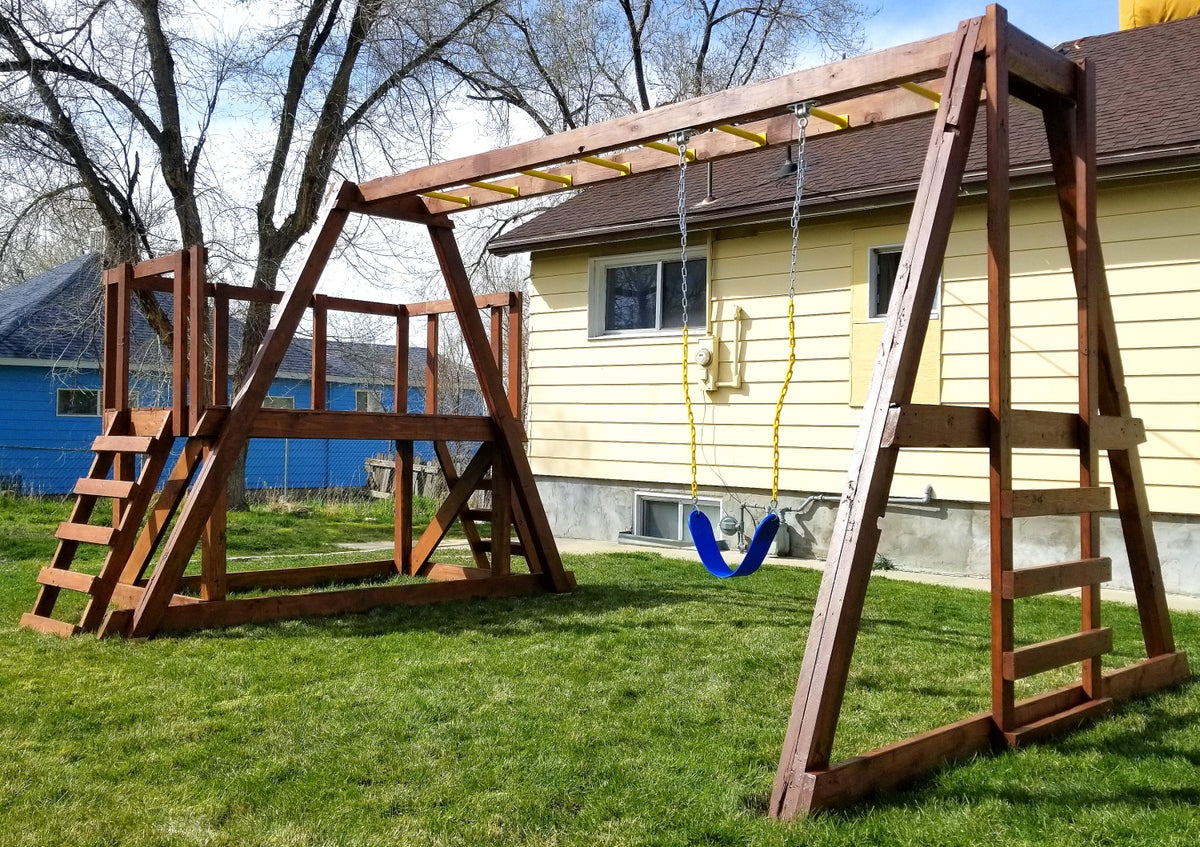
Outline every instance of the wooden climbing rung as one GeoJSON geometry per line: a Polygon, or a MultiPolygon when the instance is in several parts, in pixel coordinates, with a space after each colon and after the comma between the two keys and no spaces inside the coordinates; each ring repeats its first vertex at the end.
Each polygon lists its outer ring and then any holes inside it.
{"type": "Polygon", "coordinates": [[[78,480],[73,490],[76,495],[124,499],[128,498],[137,484],[131,480],[118,480],[102,478],[98,479],[85,477],[78,480]]]}
{"type": "Polygon", "coordinates": [[[463,517],[468,520],[479,522],[490,522],[493,517],[493,512],[489,509],[468,509],[463,512],[463,517]]]}
{"type": "Polygon", "coordinates": [[[59,540],[81,542],[106,546],[110,544],[115,533],[115,529],[108,527],[62,522],[54,533],[59,540]]]}
{"type": "Polygon", "coordinates": [[[1112,711],[1114,701],[1108,697],[1087,701],[1067,710],[1003,734],[1010,745],[1017,746],[1039,741],[1072,729],[1086,722],[1100,717],[1112,711]]]}
{"type": "Polygon", "coordinates": [[[1110,489],[1101,487],[1016,490],[1005,492],[1001,504],[1001,510],[1004,517],[1011,518],[1058,515],[1077,515],[1105,511],[1111,508],[1110,489]]]}
{"type": "Polygon", "coordinates": [[[43,633],[55,635],[60,637],[69,638],[80,630],[76,625],[66,622],[31,613],[24,613],[20,620],[20,626],[38,631],[43,633]]]}
{"type": "Polygon", "coordinates": [[[148,453],[154,441],[154,437],[101,435],[94,439],[91,449],[95,452],[135,453],[148,453]]]}
{"type": "Polygon", "coordinates": [[[42,569],[39,573],[37,580],[40,584],[77,591],[90,594],[95,580],[94,576],[79,572],[64,569],[47,567],[42,569]]]}
{"type": "MultiPolygon", "coordinates": [[[[510,544],[510,551],[511,555],[524,557],[524,547],[515,541],[510,544]]],[[[493,539],[481,539],[480,544],[480,549],[485,552],[491,552],[493,549],[493,539]]]]}
{"type": "Polygon", "coordinates": [[[1022,679],[1052,669],[1069,665],[1100,656],[1111,651],[1113,644],[1113,634],[1111,628],[1104,627],[1075,633],[1003,653],[1003,677],[1008,680],[1022,679]]]}
{"type": "Polygon", "coordinates": [[[1100,557],[1063,562],[1041,566],[1017,569],[1003,573],[1001,592],[1004,599],[1017,599],[1045,594],[1068,589],[1108,582],[1112,577],[1112,563],[1110,558],[1100,557]]]}

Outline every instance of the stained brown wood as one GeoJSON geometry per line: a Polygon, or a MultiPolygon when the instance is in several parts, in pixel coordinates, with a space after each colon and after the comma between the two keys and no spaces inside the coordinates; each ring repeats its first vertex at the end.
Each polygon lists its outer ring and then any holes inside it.
{"type": "Polygon", "coordinates": [[[1002,512],[1007,518],[1019,518],[1054,515],[1075,515],[1105,511],[1111,507],[1110,489],[1103,487],[1089,487],[1091,488],[1027,489],[1003,492],[1000,505],[1002,512]]]}
{"type": "Polygon", "coordinates": [[[137,484],[130,480],[80,478],[75,485],[72,492],[78,495],[84,495],[96,497],[114,498],[119,499],[128,497],[137,484]]]}
{"type": "Polygon", "coordinates": [[[523,421],[524,344],[523,337],[523,299],[520,292],[511,292],[508,307],[508,372],[507,391],[513,416],[523,421]]]}
{"type": "Polygon", "coordinates": [[[189,370],[188,322],[190,291],[187,278],[187,253],[180,251],[172,255],[173,286],[172,291],[173,330],[172,339],[172,414],[176,435],[186,435],[188,416],[187,410],[189,370]]]}
{"type": "MultiPolygon", "coordinates": [[[[200,595],[203,600],[223,600],[227,594],[227,492],[222,489],[214,505],[201,537],[201,578],[200,595]]],[[[206,444],[202,457],[202,462],[207,460],[211,451],[206,444]]]]}
{"type": "Polygon", "coordinates": [[[413,498],[415,494],[414,481],[414,453],[412,441],[396,441],[395,446],[394,491],[394,524],[393,557],[394,568],[398,573],[411,575],[414,571],[412,559],[413,539],[413,498]]]}
{"type": "MultiPolygon", "coordinates": [[[[294,588],[381,578],[395,573],[394,566],[390,560],[305,566],[246,571],[234,571],[226,575],[226,583],[228,590],[233,592],[254,589],[294,588]]],[[[180,591],[198,591],[203,584],[199,576],[185,576],[180,581],[180,591]]]]}
{"type": "Polygon", "coordinates": [[[67,522],[59,523],[55,536],[60,539],[105,546],[110,543],[115,531],[111,527],[107,527],[67,522]]]}
{"type": "Polygon", "coordinates": [[[425,575],[428,579],[439,581],[446,581],[464,579],[487,579],[493,576],[492,570],[474,567],[467,567],[442,563],[432,563],[425,575]]]}
{"type": "Polygon", "coordinates": [[[39,572],[37,580],[41,585],[52,586],[84,593],[90,593],[96,577],[76,571],[46,567],[39,572]]]}
{"type": "Polygon", "coordinates": [[[264,409],[250,427],[251,438],[325,438],[414,441],[434,440],[441,441],[494,441],[497,436],[491,419],[484,416],[412,414],[398,414],[387,412],[317,411],[282,409],[264,409]]]}
{"type": "Polygon", "coordinates": [[[494,450],[488,445],[482,445],[478,450],[448,494],[414,548],[412,554],[413,566],[417,575],[425,575],[431,563],[430,558],[466,505],[470,497],[477,488],[477,483],[491,466],[495,458],[494,450]]]}
{"type": "Polygon", "coordinates": [[[326,406],[327,323],[328,312],[327,297],[318,294],[313,296],[312,321],[310,399],[310,410],[324,410],[326,406]]]}
{"type": "Polygon", "coordinates": [[[77,627],[73,624],[31,613],[24,613],[21,618],[19,623],[21,627],[65,638],[71,637],[78,631],[77,627]]]}
{"type": "Polygon", "coordinates": [[[1112,563],[1110,558],[1097,557],[1040,566],[1016,569],[1006,573],[1002,585],[1002,592],[1010,599],[1020,599],[1109,581],[1112,577],[1112,563]]]}
{"type": "Polygon", "coordinates": [[[503,578],[495,577],[484,580],[468,579],[382,586],[291,595],[235,599],[188,605],[171,606],[164,612],[160,631],[167,632],[268,622],[299,617],[333,616],[367,611],[381,607],[401,605],[420,605],[492,597],[509,597],[537,593],[543,588],[533,575],[514,574],[503,578]]]}
{"type": "Polygon", "coordinates": [[[153,437],[146,436],[108,435],[96,436],[90,448],[95,452],[147,453],[153,444],[153,437]]]}
{"type": "Polygon", "coordinates": [[[104,304],[102,386],[102,405],[105,410],[116,409],[119,391],[118,382],[118,321],[117,316],[119,299],[122,294],[120,283],[123,273],[121,267],[104,271],[103,282],[104,304]]]}
{"type": "Polygon", "coordinates": [[[113,388],[110,408],[119,411],[128,409],[130,369],[131,325],[130,300],[130,286],[133,276],[133,269],[126,263],[113,271],[116,279],[115,318],[113,376],[112,380],[113,388]]]}
{"type": "Polygon", "coordinates": [[[1139,697],[1180,684],[1189,678],[1190,672],[1187,654],[1181,650],[1159,655],[1120,669],[1106,673],[1104,679],[1104,693],[1118,703],[1139,697]]]}
{"type": "Polygon", "coordinates": [[[1112,651],[1113,637],[1111,628],[1086,630],[1013,650],[1004,654],[1002,671],[1006,679],[1012,680],[1021,679],[1049,670],[1075,663],[1112,651]]]}
{"type": "Polygon", "coordinates": [[[205,268],[206,252],[202,246],[193,246],[184,252],[189,311],[188,326],[188,344],[189,374],[187,399],[188,418],[177,431],[176,435],[185,435],[194,428],[203,412],[206,404],[206,363],[205,348],[208,324],[205,294],[206,284],[206,272],[205,268]]]}
{"type": "MultiPolygon", "coordinates": [[[[951,405],[908,404],[890,410],[884,438],[884,447],[917,448],[948,448],[967,449],[988,447],[993,419],[989,408],[951,405]]],[[[1078,449],[1080,444],[1080,416],[1075,413],[1012,409],[1009,414],[1011,446],[1015,449],[1078,449]]],[[[1098,449],[1125,449],[1145,441],[1145,428],[1141,419],[1109,416],[1094,416],[1091,423],[1091,436],[1098,449]]]]}
{"type": "MultiPolygon", "coordinates": [[[[473,520],[469,516],[468,499],[458,513],[458,519],[476,567],[485,569],[489,567],[489,562],[482,546],[480,533],[473,520]]],[[[436,458],[447,486],[447,490],[453,490],[458,483],[459,479],[452,454],[446,441],[435,441],[433,445],[436,458]]],[[[428,558],[416,562],[418,569],[423,568],[428,558]]],[[[433,549],[430,549],[428,555],[432,555],[433,549]]]]}
{"type": "Polygon", "coordinates": [[[229,352],[229,298],[219,291],[214,291],[212,311],[213,317],[212,326],[213,342],[212,371],[212,404],[218,406],[228,406],[229,381],[228,362],[229,352]]]}
{"type": "Polygon", "coordinates": [[[1114,703],[1109,697],[1089,700],[1068,710],[1018,728],[1004,734],[1010,746],[1017,747],[1032,743],[1036,743],[1063,733],[1111,713],[1114,703]]]}
{"type": "Polygon", "coordinates": [[[1012,75],[1030,84],[1039,91],[1052,93],[1069,100],[1074,98],[1076,93],[1076,76],[1077,66],[1068,58],[1016,28],[1006,26],[1007,54],[1008,66],[1012,75]]]}
{"type": "Polygon", "coordinates": [[[975,55],[981,25],[977,19],[960,26],[956,34],[945,93],[934,126],[893,293],[855,451],[851,459],[847,492],[840,504],[808,640],[769,809],[772,817],[791,818],[809,807],[813,794],[801,783],[805,772],[827,767],[879,533],[876,517],[883,513],[898,451],[881,446],[889,409],[910,402],[917,364],[943,259],[981,92],[983,65],[975,55]]]}
{"type": "Polygon", "coordinates": [[[204,443],[195,439],[189,439],[185,444],[165,482],[159,495],[125,564],[121,579],[125,583],[133,583],[141,579],[178,508],[203,455],[204,443]]]}

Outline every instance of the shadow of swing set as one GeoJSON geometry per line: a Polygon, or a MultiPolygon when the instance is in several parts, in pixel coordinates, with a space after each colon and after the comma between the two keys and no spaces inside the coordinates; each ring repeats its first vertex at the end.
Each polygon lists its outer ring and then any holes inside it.
{"type": "Polygon", "coordinates": [[[1138,451],[1145,429],[1130,411],[1096,223],[1094,74],[1010,26],[1003,8],[990,5],[985,16],[964,21],[954,33],[624,118],[359,184],[345,183],[330,195],[296,282],[284,295],[205,283],[202,248],[108,271],[105,282],[104,428],[51,564],[39,573],[40,592],[21,625],[64,636],[82,631],[141,638],[169,632],[467,598],[571,591],[525,452],[520,410],[520,298],[514,294],[474,297],[453,233],[451,216],[458,211],[678,166],[679,147],[662,141],[687,127],[686,160],[703,161],[797,141],[794,103],[817,102],[812,136],[934,113],[931,138],[811,626],[768,813],[786,819],[851,803],[952,760],[1044,738],[1110,711],[1112,704],[1177,684],[1189,676],[1187,657],[1174,643],[1138,451]],[[831,751],[893,471],[901,448],[987,448],[990,452],[992,710],[839,762],[831,762],[831,751]],[[249,437],[394,439],[398,461],[394,555],[384,561],[241,573],[225,572],[225,483],[249,437]],[[1008,112],[1015,99],[1042,113],[1079,308],[1077,414],[1011,408],[1009,166],[1008,112]],[[424,414],[324,411],[325,314],[331,309],[396,317],[396,396],[406,396],[409,318],[427,315],[433,352],[440,315],[457,317],[488,410],[481,416],[436,415],[436,357],[428,363],[433,400],[424,414]],[[989,379],[989,406],[913,405],[911,399],[921,348],[980,105],[986,110],[989,379]],[[315,294],[318,281],[351,213],[392,219],[426,227],[448,288],[449,301],[409,305],[367,303],[315,294]],[[173,292],[173,407],[129,409],[129,297],[135,288],[173,292]],[[1101,657],[1112,649],[1112,631],[1100,622],[1100,585],[1111,578],[1111,559],[1100,555],[1097,513],[1108,508],[1115,493],[1141,620],[1146,659],[1104,673],[1101,657]],[[1080,557],[1074,561],[1013,569],[1014,521],[1031,515],[1080,515],[1080,557]],[[1014,601],[1067,588],[1081,588],[1081,630],[1063,637],[1018,648],[1014,642],[1014,601]],[[241,389],[229,402],[225,390],[231,299],[262,299],[280,304],[241,389]],[[268,388],[306,312],[313,318],[313,410],[263,409],[268,388]],[[1035,448],[1079,450],[1080,485],[1073,489],[1014,490],[1011,451],[1035,448]],[[412,522],[413,441],[434,440],[449,492],[426,532],[414,544],[412,522]],[[1081,665],[1080,682],[1016,702],[1014,681],[1072,663],[1081,665]],[[244,598],[230,597],[239,590],[343,583],[393,574],[426,577],[424,581],[244,598]],[[461,520],[474,558],[472,567],[438,564],[432,556],[454,520],[461,520]],[[97,577],[69,570],[78,544],[104,544],[109,552],[97,577]],[[51,617],[63,589],[89,595],[78,623],[51,617]],[[446,441],[481,443],[462,471],[450,459],[446,441]],[[112,500],[112,528],[88,523],[98,499],[112,500]],[[211,313],[211,401],[205,400],[205,324],[211,313]],[[1098,487],[1101,450],[1108,456],[1114,490],[1098,487]],[[490,511],[470,508],[475,491],[491,491],[490,511]],[[202,559],[199,576],[184,576],[197,545],[202,559]],[[182,440],[178,460],[166,471],[171,446],[182,440]],[[524,558],[526,571],[513,573],[511,558],[524,558]],[[481,522],[491,523],[492,538],[480,537],[481,522]]]}

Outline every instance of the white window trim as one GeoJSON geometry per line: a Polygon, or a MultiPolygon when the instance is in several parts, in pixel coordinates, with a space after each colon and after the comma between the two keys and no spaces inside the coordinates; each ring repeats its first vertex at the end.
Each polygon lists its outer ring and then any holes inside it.
{"type": "MultiPolygon", "coordinates": [[[[645,336],[681,336],[683,331],[678,328],[663,329],[659,328],[623,330],[605,330],[604,323],[606,310],[605,298],[606,272],[609,267],[658,263],[658,284],[659,296],[658,311],[661,316],[662,266],[663,261],[678,261],[680,257],[679,249],[662,250],[593,257],[589,263],[588,300],[588,336],[591,340],[645,336]]],[[[706,295],[704,327],[689,327],[690,332],[707,333],[707,321],[711,299],[711,260],[706,244],[687,249],[686,257],[689,261],[699,259],[705,260],[705,287],[706,295]]]]}
{"type": "MultiPolygon", "coordinates": [[[[383,400],[383,391],[380,389],[371,389],[355,388],[355,406],[357,412],[359,405],[359,399],[360,395],[374,395],[377,407],[377,412],[381,412],[385,411],[383,400]]],[[[371,412],[369,398],[365,404],[368,408],[363,411],[371,412]]]]}
{"type": "MultiPolygon", "coordinates": [[[[634,535],[643,538],[650,537],[645,534],[643,522],[643,503],[648,501],[657,502],[670,502],[678,504],[678,519],[676,539],[659,539],[664,541],[687,542],[689,537],[687,533],[687,519],[691,509],[683,508],[691,505],[691,497],[660,492],[634,491],[634,535]]],[[[716,507],[719,517],[724,517],[723,503],[720,498],[700,497],[696,499],[699,505],[716,507]]]]}
{"type": "Polygon", "coordinates": [[[77,386],[75,387],[60,387],[56,389],[55,402],[56,417],[99,417],[101,414],[101,390],[77,386]],[[64,413],[59,411],[61,404],[60,400],[61,396],[64,392],[85,392],[83,391],[94,393],[96,398],[96,408],[95,412],[87,413],[64,413]]]}
{"type": "MultiPolygon", "coordinates": [[[[867,285],[868,283],[866,306],[867,310],[866,321],[883,323],[887,317],[886,313],[878,315],[872,314],[873,305],[876,300],[877,256],[879,252],[902,252],[904,244],[882,244],[872,245],[867,248],[868,268],[867,285]]],[[[940,273],[931,310],[930,318],[934,320],[940,319],[942,279],[940,273]]]]}
{"type": "Polygon", "coordinates": [[[295,409],[295,396],[290,394],[284,395],[272,395],[268,394],[264,399],[262,408],[287,409],[295,409]],[[281,401],[279,400],[287,401],[292,405],[267,405],[269,401],[281,401]]]}

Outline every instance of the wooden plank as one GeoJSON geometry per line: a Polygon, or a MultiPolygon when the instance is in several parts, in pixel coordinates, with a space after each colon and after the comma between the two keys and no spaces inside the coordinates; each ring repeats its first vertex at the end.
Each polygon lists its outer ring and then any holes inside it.
{"type": "Polygon", "coordinates": [[[1000,505],[1002,513],[1008,518],[1021,518],[1052,515],[1075,515],[1105,511],[1111,507],[1110,489],[1103,487],[1087,488],[1027,489],[1004,492],[1000,505]]]}
{"type": "Polygon", "coordinates": [[[412,559],[413,541],[413,498],[415,494],[414,479],[414,450],[412,441],[395,441],[395,465],[393,477],[394,495],[394,518],[393,561],[394,569],[401,574],[410,574],[414,572],[412,559]]]}
{"type": "MultiPolygon", "coordinates": [[[[410,317],[416,317],[452,313],[455,309],[453,300],[447,299],[442,299],[420,303],[409,304],[405,307],[410,317]]],[[[478,295],[474,298],[475,305],[477,309],[489,308],[496,305],[504,305],[511,296],[510,292],[500,292],[492,294],[478,295]]]]}
{"type": "Polygon", "coordinates": [[[884,513],[898,450],[881,446],[889,409],[909,403],[967,156],[981,92],[983,68],[975,54],[980,32],[978,19],[961,24],[956,34],[945,93],[935,121],[893,294],[855,448],[850,464],[847,484],[831,536],[829,553],[814,613],[768,812],[774,817],[789,819],[810,808],[814,788],[803,783],[805,773],[827,767],[879,535],[877,516],[884,513]]]}
{"type": "Polygon", "coordinates": [[[133,608],[128,608],[109,609],[97,633],[97,638],[102,639],[127,635],[133,619],[133,608]]]}
{"type": "Polygon", "coordinates": [[[1008,46],[1008,62],[1011,75],[1031,84],[1035,87],[1067,99],[1075,98],[1076,91],[1076,65],[1065,56],[1016,28],[1008,26],[1006,35],[1008,46]]]}
{"type": "MultiPolygon", "coordinates": [[[[390,559],[364,562],[345,563],[231,572],[226,575],[226,584],[229,591],[242,591],[256,589],[294,588],[381,578],[396,573],[390,559]]],[[[180,579],[180,591],[198,591],[203,584],[200,576],[186,576],[180,579]]]]}
{"type": "Polygon", "coordinates": [[[1109,697],[1089,700],[1068,710],[1029,724],[1022,726],[1004,734],[1010,746],[1017,747],[1032,743],[1036,743],[1066,732],[1111,713],[1114,703],[1109,697]]]}
{"type": "MultiPolygon", "coordinates": [[[[200,597],[205,600],[224,600],[228,592],[227,577],[227,490],[222,490],[213,506],[211,514],[205,525],[201,538],[201,576],[200,597]]],[[[202,462],[207,460],[211,451],[207,445],[203,451],[202,462]]]]}
{"type": "Polygon", "coordinates": [[[448,494],[445,500],[412,551],[413,566],[417,575],[425,575],[430,565],[430,556],[441,542],[477,487],[478,481],[490,467],[495,458],[494,450],[487,445],[482,445],[478,450],[448,494]]]}
{"type": "Polygon", "coordinates": [[[484,442],[494,441],[498,436],[491,419],[484,416],[418,414],[399,414],[388,412],[320,411],[288,409],[263,409],[257,419],[250,424],[250,436],[256,438],[324,438],[411,441],[430,440],[484,442]]]}
{"type": "Polygon", "coordinates": [[[110,408],[120,411],[129,409],[130,360],[131,338],[130,285],[133,275],[133,268],[126,262],[116,269],[117,279],[115,350],[112,374],[113,394],[110,408]]]}
{"type": "Polygon", "coordinates": [[[129,584],[142,580],[145,570],[158,547],[180,504],[190,482],[201,460],[204,444],[196,439],[189,439],[185,444],[165,482],[159,495],[126,562],[120,581],[129,584]]]}
{"type": "Polygon", "coordinates": [[[187,255],[184,250],[172,254],[173,266],[172,320],[172,411],[176,435],[185,436],[188,429],[188,384],[190,372],[188,357],[188,318],[190,293],[187,277],[187,255]]]}
{"type": "Polygon", "coordinates": [[[145,436],[108,435],[96,436],[90,448],[95,452],[147,453],[152,446],[153,438],[145,436]]]}
{"type": "Polygon", "coordinates": [[[43,585],[52,586],[84,593],[90,593],[96,578],[91,575],[75,571],[48,567],[41,569],[36,580],[43,585]]]}
{"type": "Polygon", "coordinates": [[[441,270],[456,310],[463,338],[479,381],[480,391],[498,430],[496,446],[500,451],[511,479],[514,492],[514,518],[529,559],[531,572],[542,575],[542,583],[547,590],[562,592],[571,590],[571,580],[566,576],[525,451],[526,430],[509,409],[500,372],[491,358],[486,335],[470,287],[470,282],[452,233],[447,230],[430,227],[429,231],[441,270]]]}
{"type": "Polygon", "coordinates": [[[519,574],[484,580],[469,579],[371,587],[291,595],[236,599],[170,607],[164,612],[159,633],[267,622],[300,617],[331,616],[364,612],[377,608],[402,605],[422,605],[494,597],[511,597],[537,593],[543,588],[535,576],[519,574]]]}
{"type": "MultiPolygon", "coordinates": [[[[468,515],[466,505],[468,499],[458,514],[458,518],[476,567],[489,569],[489,561],[483,549],[479,531],[474,522],[468,515]]],[[[453,457],[445,441],[435,441],[433,445],[436,458],[449,491],[457,485],[458,476],[453,457]]],[[[426,563],[426,559],[416,561],[416,566],[419,572],[426,563]]],[[[432,555],[433,550],[431,548],[428,555],[432,555]]]]}
{"type": "Polygon", "coordinates": [[[508,311],[508,372],[507,391],[513,415],[519,420],[523,420],[524,405],[523,400],[524,365],[523,312],[523,298],[520,292],[510,292],[508,311]]]}
{"type": "Polygon", "coordinates": [[[229,378],[229,298],[219,290],[213,294],[213,308],[212,343],[213,347],[212,368],[212,404],[218,406],[228,406],[229,378]]]}
{"type": "Polygon", "coordinates": [[[141,261],[131,267],[132,276],[139,278],[160,276],[174,273],[178,267],[177,260],[180,253],[172,253],[141,261]]]}
{"type": "Polygon", "coordinates": [[[425,410],[427,414],[437,414],[439,403],[439,392],[438,377],[440,352],[439,331],[439,317],[435,314],[429,314],[427,319],[426,359],[425,396],[425,410]]]}
{"type": "MultiPolygon", "coordinates": [[[[963,449],[988,447],[993,419],[989,408],[951,405],[907,404],[890,410],[884,436],[884,446],[906,448],[942,448],[963,449]]],[[[1009,415],[1012,449],[1079,449],[1080,418],[1078,413],[1011,409],[1009,415]]],[[[1091,427],[1093,440],[1099,449],[1124,449],[1145,441],[1145,427],[1139,418],[1095,416],[1091,427]]]]}
{"type": "Polygon", "coordinates": [[[19,623],[21,627],[65,638],[73,636],[79,630],[74,624],[31,613],[24,613],[21,618],[19,623]]]}
{"type": "Polygon", "coordinates": [[[117,381],[118,343],[117,315],[119,300],[125,291],[120,284],[124,273],[122,267],[105,270],[103,277],[104,312],[102,363],[102,407],[106,413],[116,409],[119,390],[117,381]]]}
{"type": "Polygon", "coordinates": [[[1011,264],[1008,27],[1005,10],[990,5],[985,26],[987,46],[986,83],[987,146],[988,340],[989,409],[992,423],[989,436],[989,471],[991,696],[993,720],[1002,732],[1014,728],[1014,689],[1011,679],[1003,675],[1003,660],[1014,648],[1012,600],[1004,596],[1001,585],[1013,566],[1013,517],[1004,511],[1002,503],[1012,487],[1013,427],[1011,397],[1011,264]]]}
{"type": "Polygon", "coordinates": [[[317,294],[313,296],[312,317],[311,374],[310,410],[324,410],[326,406],[327,327],[328,311],[327,297],[317,294]]]}
{"type": "Polygon", "coordinates": [[[403,414],[408,412],[407,403],[409,384],[410,348],[410,318],[406,307],[399,305],[396,309],[396,345],[394,365],[394,413],[403,414]]]}
{"type": "Polygon", "coordinates": [[[80,478],[75,485],[72,492],[78,495],[122,499],[128,497],[137,484],[133,481],[126,480],[80,478]]]}
{"type": "Polygon", "coordinates": [[[1006,573],[1002,586],[1003,593],[1010,599],[1019,599],[1110,581],[1112,577],[1112,563],[1110,558],[1095,557],[1034,567],[1016,569],[1006,573]]]}
{"type": "Polygon", "coordinates": [[[1112,629],[1104,627],[1098,629],[1086,630],[1013,650],[1004,654],[1002,670],[1006,680],[1022,679],[1049,670],[1080,662],[1086,659],[1111,652],[1113,641],[1112,629]]]}
{"type": "MultiPolygon", "coordinates": [[[[497,541],[503,541],[503,535],[497,535],[490,538],[481,540],[481,545],[483,550],[494,554],[498,546],[497,541]]],[[[516,544],[512,543],[510,538],[507,546],[512,556],[524,557],[525,553],[524,548],[521,544],[516,544]]]]}
{"type": "Polygon", "coordinates": [[[819,67],[736,89],[719,92],[609,121],[429,166],[360,184],[361,200],[371,203],[439,188],[486,180],[505,175],[638,145],[663,138],[684,127],[700,132],[720,124],[756,121],[785,112],[792,103],[813,99],[824,103],[893,88],[900,83],[935,76],[946,68],[958,37],[954,33],[819,67]]]}
{"type": "Polygon", "coordinates": [[[189,367],[188,394],[188,419],[176,434],[185,435],[194,428],[203,412],[206,404],[206,360],[205,349],[208,329],[207,301],[205,296],[206,284],[205,251],[203,247],[196,245],[186,249],[186,282],[188,290],[188,351],[189,367]]]}
{"type": "Polygon", "coordinates": [[[465,579],[487,579],[493,577],[493,572],[488,569],[473,567],[467,567],[442,563],[432,563],[425,575],[428,579],[439,581],[445,581],[465,579]]]}
{"type": "Polygon", "coordinates": [[[489,339],[491,344],[492,354],[498,369],[503,370],[504,366],[504,344],[503,333],[504,329],[503,308],[495,305],[490,311],[490,330],[489,339]]]}
{"type": "MultiPolygon", "coordinates": [[[[992,715],[987,712],[896,742],[839,762],[827,769],[804,775],[812,784],[810,792],[814,799],[811,810],[824,810],[848,805],[877,791],[898,786],[945,763],[961,760],[1004,744],[1006,740],[996,731],[992,715]]],[[[1147,660],[1104,674],[1105,694],[1117,703],[1181,683],[1189,677],[1186,654],[1179,652],[1147,660]]],[[[1087,701],[1081,685],[1075,684],[1022,700],[1015,705],[1014,714],[1019,726],[1031,724],[1074,708],[1087,701]]]]}
{"type": "Polygon", "coordinates": [[[1091,425],[1091,434],[1093,442],[1098,449],[1109,451],[1134,449],[1139,444],[1146,443],[1147,437],[1144,422],[1139,418],[1124,416],[1099,414],[1092,418],[1091,425]]]}
{"type": "Polygon", "coordinates": [[[62,540],[72,541],[106,546],[110,543],[115,531],[110,527],[98,526],[68,522],[64,522],[59,524],[54,536],[62,540]]]}

